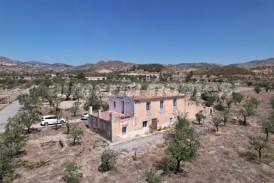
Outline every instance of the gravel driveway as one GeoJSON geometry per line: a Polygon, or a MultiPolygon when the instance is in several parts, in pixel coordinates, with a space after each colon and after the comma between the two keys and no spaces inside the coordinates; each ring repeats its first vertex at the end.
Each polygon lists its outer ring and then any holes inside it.
{"type": "Polygon", "coordinates": [[[117,150],[115,151],[127,150],[131,150],[148,144],[152,142],[158,141],[163,139],[164,133],[159,133],[161,134],[157,134],[149,136],[143,137],[129,141],[118,144],[115,144],[111,145],[112,149],[117,150]]]}

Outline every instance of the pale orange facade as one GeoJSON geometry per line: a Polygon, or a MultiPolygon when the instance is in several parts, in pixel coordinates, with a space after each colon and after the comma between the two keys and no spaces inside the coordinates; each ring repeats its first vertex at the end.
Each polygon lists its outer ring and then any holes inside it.
{"type": "Polygon", "coordinates": [[[109,111],[104,112],[103,111],[104,115],[100,114],[95,121],[94,116],[90,122],[90,126],[94,129],[98,130],[103,133],[105,129],[108,135],[104,134],[104,136],[108,136],[111,141],[118,141],[124,138],[131,137],[144,134],[150,131],[154,131],[171,125],[176,121],[178,115],[188,115],[188,117],[192,119],[198,111],[199,112],[202,108],[202,107],[193,103],[189,103],[185,98],[181,93],[180,95],[158,96],[150,96],[131,97],[124,95],[118,95],[110,97],[109,102],[109,111]],[[104,123],[104,129],[98,129],[100,124],[97,119],[102,119],[102,123],[104,123]]]}

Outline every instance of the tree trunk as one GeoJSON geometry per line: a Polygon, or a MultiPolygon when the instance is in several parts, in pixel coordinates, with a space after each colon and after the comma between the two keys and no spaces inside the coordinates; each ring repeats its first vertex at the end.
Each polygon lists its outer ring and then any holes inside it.
{"type": "Polygon", "coordinates": [[[265,128],[266,139],[267,141],[269,137],[269,133],[268,128],[265,128]]]}
{"type": "Polygon", "coordinates": [[[259,155],[259,159],[261,162],[261,150],[258,151],[259,155]]]}
{"type": "Polygon", "coordinates": [[[244,114],[244,119],[243,124],[246,125],[246,116],[244,114]]]}
{"type": "Polygon", "coordinates": [[[180,162],[182,161],[178,160],[177,161],[176,172],[177,174],[180,170],[180,162]]]}

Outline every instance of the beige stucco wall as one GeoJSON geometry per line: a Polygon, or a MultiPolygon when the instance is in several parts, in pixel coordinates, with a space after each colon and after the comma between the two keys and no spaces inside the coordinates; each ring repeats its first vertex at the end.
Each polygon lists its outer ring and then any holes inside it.
{"type": "Polygon", "coordinates": [[[182,98],[177,98],[177,106],[173,108],[173,99],[164,99],[164,105],[163,109],[160,109],[160,100],[154,100],[150,101],[151,103],[151,110],[149,111],[146,110],[146,101],[136,102],[134,104],[134,116],[129,118],[121,119],[115,115],[115,119],[112,122],[112,131],[113,137],[112,135],[113,142],[122,139],[120,138],[125,138],[142,134],[149,132],[149,128],[152,123],[152,119],[157,119],[157,127],[158,129],[162,127],[170,125],[177,120],[177,115],[186,115],[186,117],[192,120],[195,119],[195,114],[200,111],[203,110],[203,106],[191,101],[184,99],[186,98],[180,97],[182,98]],[[127,133],[125,134],[122,133],[122,127],[127,125],[127,133]],[[147,121],[147,127],[143,128],[143,121],[147,121]],[[172,121],[169,119],[172,118],[172,121]]]}
{"type": "Polygon", "coordinates": [[[177,98],[177,106],[173,108],[173,99],[164,99],[164,105],[163,109],[160,109],[160,100],[154,100],[150,101],[151,103],[151,110],[149,111],[146,110],[146,101],[135,103],[134,108],[135,129],[139,129],[142,128],[143,121],[148,121],[148,126],[151,125],[151,120],[156,118],[158,121],[157,126],[158,124],[158,127],[162,126],[162,125],[170,123],[170,118],[172,118],[172,122],[173,122],[178,114],[183,114],[185,110],[185,103],[184,98],[177,98]]]}
{"type": "Polygon", "coordinates": [[[194,101],[186,100],[186,107],[185,114],[188,119],[193,120],[195,119],[196,112],[197,114],[199,111],[203,111],[204,109],[204,107],[200,104],[198,104],[194,101]]]}

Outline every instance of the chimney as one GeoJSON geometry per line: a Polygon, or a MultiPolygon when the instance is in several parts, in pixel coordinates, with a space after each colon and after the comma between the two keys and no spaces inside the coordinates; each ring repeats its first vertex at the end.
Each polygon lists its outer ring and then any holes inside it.
{"type": "Polygon", "coordinates": [[[98,110],[98,118],[101,118],[101,110],[98,110]]]}
{"type": "Polygon", "coordinates": [[[109,116],[110,114],[110,122],[113,123],[115,122],[115,114],[112,112],[110,112],[109,116]]]}
{"type": "Polygon", "coordinates": [[[92,106],[90,106],[89,109],[89,115],[92,115],[93,111],[92,106]]]}

